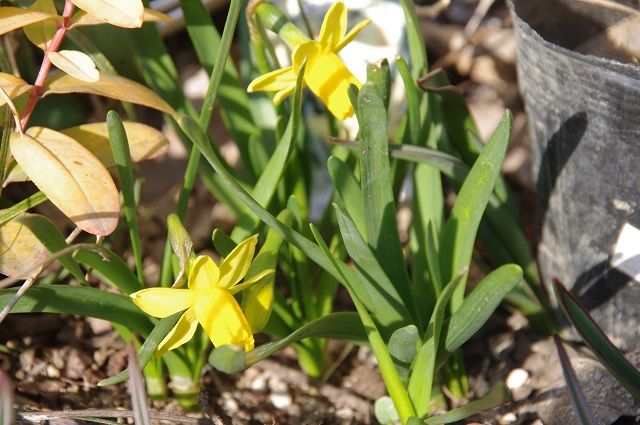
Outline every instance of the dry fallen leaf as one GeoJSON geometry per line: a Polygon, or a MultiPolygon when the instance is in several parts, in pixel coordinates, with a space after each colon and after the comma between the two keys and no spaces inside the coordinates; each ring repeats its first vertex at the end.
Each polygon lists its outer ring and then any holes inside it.
{"type": "Polygon", "coordinates": [[[48,52],[47,54],[50,60],[56,67],[77,79],[85,82],[94,83],[100,79],[100,74],[93,60],[86,54],[80,51],[72,50],[62,50],[58,52],[48,52]]]}
{"type": "Polygon", "coordinates": [[[143,21],[144,10],[143,5],[141,0],[71,0],[75,5],[89,14],[110,24],[121,27],[130,28],[137,28],[141,26],[143,21]]]}
{"type": "Polygon", "coordinates": [[[165,112],[177,118],[177,114],[175,110],[161,98],[148,88],[134,81],[115,75],[102,73],[98,81],[90,83],[79,80],[69,75],[56,75],[46,81],[43,97],[52,94],[81,93],[93,94],[142,105],[165,112]]]}
{"type": "Polygon", "coordinates": [[[60,20],[59,16],[32,10],[23,9],[15,7],[0,7],[0,35],[4,34],[27,25],[49,19],[60,20]]]}
{"type": "Polygon", "coordinates": [[[98,235],[108,235],[116,228],[120,213],[120,207],[118,191],[108,171],[89,151],[73,139],[61,133],[42,127],[30,127],[24,136],[12,135],[10,143],[11,151],[15,159],[36,186],[70,219],[85,231],[98,235]]]}

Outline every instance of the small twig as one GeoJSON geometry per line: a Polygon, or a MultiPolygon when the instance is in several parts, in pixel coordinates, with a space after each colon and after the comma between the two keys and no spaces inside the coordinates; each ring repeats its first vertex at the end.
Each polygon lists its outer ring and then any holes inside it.
{"type": "MultiPolygon", "coordinates": [[[[98,409],[94,410],[73,410],[42,412],[17,412],[17,418],[35,423],[53,419],[68,418],[128,418],[133,417],[133,410],[119,410],[98,409]]],[[[183,424],[210,425],[214,423],[207,418],[195,418],[168,413],[155,411],[149,411],[149,415],[151,419],[183,424]]]]}
{"type": "Polygon", "coordinates": [[[22,116],[20,126],[24,131],[36,106],[42,96],[44,89],[44,84],[51,68],[51,62],[49,58],[48,53],[57,51],[62,43],[70,26],[70,20],[75,6],[71,0],[65,0],[65,4],[62,16],[62,24],[58,28],[51,42],[46,48],[42,62],[36,79],[34,83],[34,88],[29,97],[22,116]]]}
{"type": "Polygon", "coordinates": [[[578,0],[578,1],[589,4],[600,6],[614,10],[626,13],[633,15],[640,15],[640,10],[615,2],[611,0],[578,0]]]}
{"type": "MultiPolygon", "coordinates": [[[[53,261],[63,256],[71,254],[78,250],[83,249],[92,250],[102,255],[106,255],[102,249],[102,247],[96,244],[90,243],[79,243],[58,251],[40,263],[20,273],[22,275],[30,273],[35,273],[40,267],[45,268],[53,261]]],[[[23,279],[14,277],[13,277],[10,277],[0,280],[0,288],[6,288],[13,285],[23,279]]]]}
{"type": "Polygon", "coordinates": [[[76,227],[69,235],[65,240],[66,243],[69,244],[75,240],[78,235],[82,232],[82,229],[78,227],[76,227]]]}

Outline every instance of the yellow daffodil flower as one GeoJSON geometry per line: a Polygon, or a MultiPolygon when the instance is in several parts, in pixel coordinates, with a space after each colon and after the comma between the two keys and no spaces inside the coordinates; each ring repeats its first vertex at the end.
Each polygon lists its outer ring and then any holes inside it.
{"type": "Polygon", "coordinates": [[[144,311],[153,317],[164,318],[181,311],[186,310],[175,326],[158,346],[158,355],[181,346],[192,338],[200,322],[215,347],[230,344],[242,346],[246,352],[254,348],[253,332],[233,294],[251,285],[274,270],[266,270],[237,285],[245,276],[251,264],[257,242],[257,234],[240,243],[218,266],[210,257],[202,255],[190,261],[187,288],[149,288],[130,294],[133,301],[144,311]]]}
{"type": "Polygon", "coordinates": [[[318,40],[309,40],[296,45],[292,53],[292,65],[266,74],[252,81],[248,88],[248,92],[261,91],[275,91],[274,103],[279,104],[285,98],[293,93],[295,89],[297,75],[306,59],[304,81],[314,94],[319,97],[333,115],[340,119],[345,119],[353,115],[354,111],[348,96],[348,87],[353,84],[360,88],[361,84],[345,65],[337,53],[357,36],[370,21],[368,19],[355,26],[350,32],[346,34],[347,16],[347,11],[343,2],[337,2],[331,6],[324,18],[318,40]]]}

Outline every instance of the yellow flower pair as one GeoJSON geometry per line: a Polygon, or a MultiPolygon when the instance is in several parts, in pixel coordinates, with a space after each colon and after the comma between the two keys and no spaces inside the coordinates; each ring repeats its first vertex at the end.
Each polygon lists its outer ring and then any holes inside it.
{"type": "Polygon", "coordinates": [[[159,345],[157,354],[159,355],[183,345],[191,339],[200,323],[215,347],[230,344],[242,346],[246,352],[254,348],[253,330],[245,315],[233,295],[273,272],[273,270],[265,270],[240,284],[250,267],[257,242],[257,234],[240,243],[218,266],[210,257],[202,255],[190,261],[187,288],[149,288],[130,294],[133,301],[144,311],[153,317],[164,318],[181,311],[186,310],[175,326],[159,345]]]}
{"type": "Polygon", "coordinates": [[[279,104],[283,99],[292,94],[295,89],[297,75],[306,59],[304,81],[314,94],[320,98],[334,116],[340,119],[345,119],[353,115],[354,111],[348,95],[348,87],[353,84],[360,88],[361,84],[349,70],[337,54],[344,47],[355,38],[370,21],[368,19],[358,24],[346,34],[347,16],[347,11],[343,2],[337,2],[331,6],[323,21],[318,40],[308,40],[297,45],[292,51],[292,65],[266,74],[254,80],[248,87],[248,92],[261,91],[275,91],[274,103],[279,104]]]}

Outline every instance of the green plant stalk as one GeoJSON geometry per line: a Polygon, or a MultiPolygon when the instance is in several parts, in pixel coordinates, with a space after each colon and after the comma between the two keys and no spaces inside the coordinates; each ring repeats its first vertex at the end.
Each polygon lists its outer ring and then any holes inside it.
{"type": "MultiPolygon", "coordinates": [[[[409,418],[416,415],[414,407],[404,386],[388,350],[387,346],[367,310],[354,292],[347,288],[355,306],[366,332],[369,342],[378,362],[379,367],[383,380],[391,398],[393,401],[402,423],[406,424],[409,418]]],[[[318,244],[321,248],[326,256],[330,259],[336,271],[345,281],[347,280],[338,264],[324,241],[312,224],[311,228],[318,244]]]]}
{"type": "Polygon", "coordinates": [[[134,193],[133,172],[133,166],[131,158],[127,136],[122,121],[117,113],[112,110],[107,113],[107,124],[109,133],[109,137],[118,175],[120,179],[122,193],[124,201],[124,211],[128,226],[132,249],[134,256],[138,281],[139,281],[141,290],[144,286],[143,267],[141,245],[137,219],[136,204],[134,193]]]}
{"type": "Polygon", "coordinates": [[[259,17],[264,26],[278,35],[288,46],[292,51],[300,44],[310,40],[299,28],[289,21],[279,8],[271,4],[264,2],[260,2],[255,8],[255,15],[259,17]]]}
{"type": "Polygon", "coordinates": [[[0,210],[0,225],[1,225],[20,215],[24,213],[31,208],[40,204],[47,200],[47,197],[41,192],[39,191],[25,199],[8,208],[0,210]]]}

